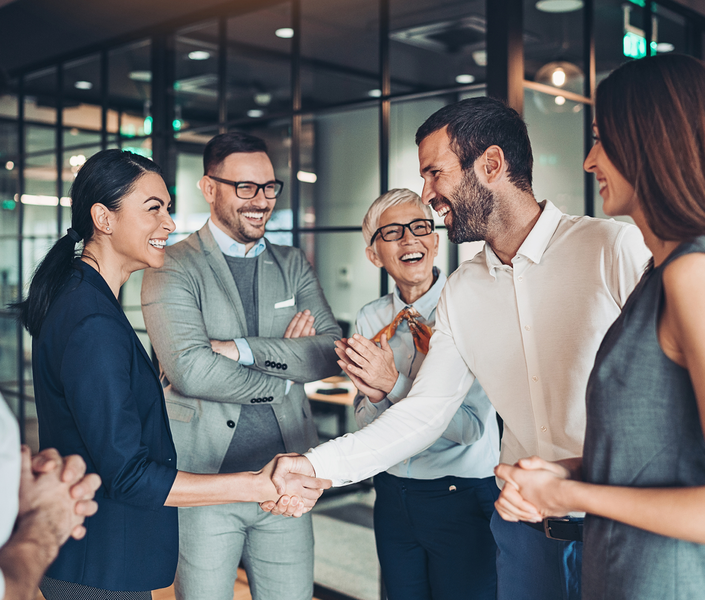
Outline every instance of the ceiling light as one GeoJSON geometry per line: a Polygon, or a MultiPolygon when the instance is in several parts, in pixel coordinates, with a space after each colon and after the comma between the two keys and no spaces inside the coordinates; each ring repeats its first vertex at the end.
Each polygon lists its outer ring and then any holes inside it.
{"type": "Polygon", "coordinates": [[[675,48],[676,47],[672,44],[667,42],[659,42],[656,46],[656,51],[659,53],[665,53],[672,52],[675,48]]]}
{"type": "Polygon", "coordinates": [[[265,93],[259,93],[255,94],[254,99],[255,103],[260,106],[268,106],[271,102],[272,98],[272,94],[264,92],[265,93]]]}
{"type": "Polygon", "coordinates": [[[247,116],[251,118],[258,118],[263,116],[264,115],[264,111],[259,109],[252,109],[247,111],[247,116]]]}
{"type": "Polygon", "coordinates": [[[367,92],[368,96],[375,98],[381,97],[382,93],[380,89],[372,89],[367,92]]]}
{"type": "Polygon", "coordinates": [[[539,0],[536,4],[536,9],[543,12],[552,13],[561,13],[572,12],[581,9],[583,6],[583,0],[539,0]]]}
{"type": "Polygon", "coordinates": [[[486,67],[487,63],[487,54],[486,50],[478,50],[473,52],[472,53],[472,57],[476,64],[481,67],[486,67]]]}
{"type": "Polygon", "coordinates": [[[77,89],[84,90],[88,90],[92,89],[93,85],[91,82],[87,81],[77,81],[73,86],[77,89]]]}
{"type": "Polygon", "coordinates": [[[210,52],[202,50],[196,50],[188,53],[188,58],[195,61],[201,61],[209,59],[211,55],[210,52]]]}
{"type": "Polygon", "coordinates": [[[534,79],[538,83],[546,84],[550,86],[563,88],[576,93],[583,93],[583,71],[576,65],[566,61],[554,61],[546,64],[539,69],[536,73],[534,79]]]}
{"type": "Polygon", "coordinates": [[[566,101],[565,97],[561,96],[556,96],[554,100],[555,104],[559,106],[563,106],[564,105],[566,101]]]}
{"type": "Polygon", "coordinates": [[[474,82],[475,81],[475,77],[473,75],[469,74],[460,74],[455,77],[455,81],[459,84],[470,84],[474,82]]]}
{"type": "Polygon", "coordinates": [[[152,73],[148,70],[136,70],[130,72],[128,76],[131,80],[135,81],[144,82],[150,82],[152,78],[152,73]]]}
{"type": "Polygon", "coordinates": [[[5,165],[5,169],[9,171],[11,171],[13,170],[15,165],[13,161],[7,161],[5,165]]]}
{"type": "Polygon", "coordinates": [[[297,179],[302,182],[311,183],[315,183],[317,180],[317,176],[315,173],[303,171],[297,171],[297,179]]]}
{"type": "Polygon", "coordinates": [[[553,72],[551,76],[551,80],[554,86],[560,87],[564,85],[566,81],[566,75],[565,71],[561,68],[556,68],[553,72]]]}
{"type": "Polygon", "coordinates": [[[283,27],[285,28],[280,28],[275,31],[275,35],[280,38],[285,39],[289,39],[294,37],[294,29],[287,27],[283,27]]]}

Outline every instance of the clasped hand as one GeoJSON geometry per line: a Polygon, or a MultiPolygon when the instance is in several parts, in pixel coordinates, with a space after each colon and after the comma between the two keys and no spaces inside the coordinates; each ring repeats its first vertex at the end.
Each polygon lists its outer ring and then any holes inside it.
{"type": "Polygon", "coordinates": [[[374,403],[381,402],[393,388],[398,378],[398,372],[395,366],[393,352],[384,333],[381,337],[379,345],[358,334],[354,334],[351,338],[339,340],[335,342],[336,347],[335,351],[339,358],[338,364],[349,377],[358,390],[369,398],[374,403]]]}
{"type": "Polygon", "coordinates": [[[299,517],[311,510],[325,489],[330,488],[332,484],[331,480],[317,478],[313,467],[308,459],[302,455],[296,454],[282,454],[275,457],[263,471],[270,477],[279,500],[271,500],[259,503],[262,509],[276,515],[299,517]]]}
{"type": "Polygon", "coordinates": [[[566,483],[570,486],[571,471],[560,463],[547,461],[535,456],[521,459],[513,466],[506,464],[499,464],[495,469],[495,475],[506,483],[495,505],[498,513],[505,520],[514,522],[518,521],[539,522],[548,516],[563,516],[575,509],[566,500],[566,483]]]}

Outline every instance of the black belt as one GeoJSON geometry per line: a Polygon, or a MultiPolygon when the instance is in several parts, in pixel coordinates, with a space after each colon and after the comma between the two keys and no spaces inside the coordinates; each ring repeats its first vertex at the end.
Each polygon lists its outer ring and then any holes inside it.
{"type": "Polygon", "coordinates": [[[521,521],[526,525],[532,528],[545,533],[547,538],[563,541],[582,541],[583,537],[583,519],[576,520],[549,518],[540,523],[536,523],[521,521]]]}

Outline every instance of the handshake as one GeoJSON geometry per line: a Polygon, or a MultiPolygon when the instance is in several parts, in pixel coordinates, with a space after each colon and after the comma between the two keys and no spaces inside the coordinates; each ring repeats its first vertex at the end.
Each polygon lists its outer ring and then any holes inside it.
{"type": "Polygon", "coordinates": [[[330,488],[332,484],[331,480],[317,478],[313,466],[305,456],[298,454],[279,454],[256,475],[265,479],[265,496],[271,499],[260,502],[260,507],[265,511],[277,515],[299,517],[311,510],[324,490],[330,488]]]}

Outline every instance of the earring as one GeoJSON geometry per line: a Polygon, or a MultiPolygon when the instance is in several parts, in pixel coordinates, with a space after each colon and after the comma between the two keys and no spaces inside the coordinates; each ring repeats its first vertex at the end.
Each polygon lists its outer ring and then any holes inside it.
{"type": "Polygon", "coordinates": [[[107,229],[105,230],[110,231],[110,227],[109,226],[105,228],[107,229]]]}

